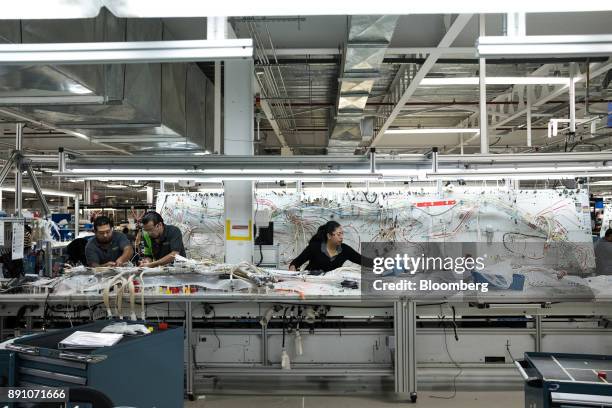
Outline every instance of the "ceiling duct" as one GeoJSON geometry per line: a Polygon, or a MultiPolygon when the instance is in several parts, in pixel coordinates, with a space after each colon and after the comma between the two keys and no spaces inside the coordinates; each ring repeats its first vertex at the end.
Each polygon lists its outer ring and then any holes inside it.
{"type": "Polygon", "coordinates": [[[342,71],[339,80],[339,88],[335,120],[331,131],[327,150],[329,154],[340,153],[353,153],[362,140],[363,136],[371,137],[368,131],[363,131],[371,128],[370,121],[364,121],[364,112],[367,101],[373,86],[379,75],[379,70],[399,17],[395,16],[350,16],[348,27],[348,35],[342,58],[342,71]]]}
{"type": "MultiPolygon", "coordinates": [[[[68,129],[88,136],[95,142],[110,144],[134,151],[213,149],[213,85],[195,63],[174,63],[170,64],[151,63],[145,64],[70,65],[58,66],[0,66],[0,105],[61,128],[68,129]]],[[[160,19],[118,19],[104,9],[96,19],[72,20],[4,21],[0,28],[0,38],[15,43],[51,43],[72,42],[76,39],[85,42],[103,42],[177,40],[160,19]]]]}

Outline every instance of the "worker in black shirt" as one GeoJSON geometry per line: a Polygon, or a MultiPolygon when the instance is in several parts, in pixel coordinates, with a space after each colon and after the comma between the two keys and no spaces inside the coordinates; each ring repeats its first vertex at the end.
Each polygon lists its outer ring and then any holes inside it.
{"type": "Polygon", "coordinates": [[[371,266],[371,260],[364,258],[350,246],[343,243],[343,230],[341,225],[335,221],[330,221],[319,227],[318,231],[311,239],[308,245],[297,258],[292,261],[289,266],[289,270],[295,271],[303,264],[308,261],[306,268],[312,274],[317,274],[327,272],[333,270],[342,266],[346,260],[361,265],[371,266]]]}
{"type": "Polygon", "coordinates": [[[145,258],[140,262],[140,266],[149,267],[163,266],[172,263],[177,255],[184,257],[186,256],[180,229],[174,226],[165,224],[160,214],[154,211],[150,211],[145,214],[142,219],[142,239],[145,245],[144,252],[145,258]]]}

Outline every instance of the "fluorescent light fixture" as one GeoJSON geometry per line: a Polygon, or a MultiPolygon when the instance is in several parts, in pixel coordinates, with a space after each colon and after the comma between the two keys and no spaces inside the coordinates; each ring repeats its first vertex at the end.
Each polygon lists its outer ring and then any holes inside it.
{"type": "Polygon", "coordinates": [[[582,177],[612,177],[612,167],[603,166],[599,167],[555,167],[515,168],[497,168],[459,171],[461,170],[448,171],[428,172],[426,176],[428,179],[437,180],[473,179],[482,180],[519,179],[558,179],[582,177]]]}
{"type": "MultiPolygon", "coordinates": [[[[43,195],[48,196],[58,196],[74,198],[78,196],[78,194],[56,190],[46,189],[42,189],[43,195]]],[[[15,187],[0,187],[1,192],[2,191],[10,192],[15,193],[15,187]]],[[[22,188],[22,193],[36,194],[35,190],[32,188],[22,188]]]]}
{"type": "Polygon", "coordinates": [[[561,58],[570,57],[608,56],[612,55],[612,34],[602,35],[569,35],[547,36],[483,36],[478,38],[477,47],[479,56],[485,58],[515,58],[538,57],[544,56],[561,58]]]}
{"type": "MultiPolygon", "coordinates": [[[[488,85],[569,85],[569,78],[565,77],[548,77],[529,76],[525,77],[486,77],[484,82],[488,85]]],[[[445,77],[443,78],[424,78],[419,85],[426,86],[464,85],[468,85],[479,86],[479,77],[445,77]]]]}
{"type": "Polygon", "coordinates": [[[456,134],[467,133],[476,134],[480,132],[479,129],[473,128],[411,128],[407,129],[390,129],[385,131],[385,134],[435,134],[458,133],[456,134]]]}
{"type": "MultiPolygon", "coordinates": [[[[140,178],[144,180],[159,180],[177,182],[180,180],[187,180],[216,182],[230,180],[274,181],[285,180],[353,180],[378,179],[383,175],[379,173],[372,173],[368,171],[342,172],[324,172],[320,171],[307,173],[305,172],[259,172],[255,171],[235,172],[215,172],[203,173],[173,171],[173,173],[161,172],[148,172],[140,178]]],[[[105,180],[134,180],[134,173],[114,173],[109,175],[106,174],[102,176],[105,180]]],[[[98,172],[89,173],[81,172],[76,175],[80,178],[92,180],[100,180],[101,176],[98,172]]],[[[62,177],[71,177],[75,175],[69,171],[62,173],[55,174],[62,177]]]]}
{"type": "MultiPolygon", "coordinates": [[[[131,175],[129,180],[148,180],[151,173],[167,175],[204,176],[219,174],[228,174],[232,175],[251,174],[266,176],[267,175],[289,175],[300,174],[313,175],[330,174],[328,170],[291,168],[277,169],[272,168],[260,169],[235,169],[213,170],[185,170],[185,171],[165,169],[149,169],[119,168],[114,168],[110,169],[98,168],[80,168],[70,169],[65,175],[69,173],[79,178],[82,174],[91,174],[98,173],[99,179],[110,179],[109,175],[119,174],[126,175],[131,175]]],[[[369,168],[360,170],[351,170],[350,173],[361,173],[366,174],[370,172],[369,168]]],[[[347,172],[342,170],[331,172],[341,174],[347,172]]]]}
{"type": "Polygon", "coordinates": [[[82,133],[74,131],[69,131],[71,132],[64,132],[66,133],[73,136],[89,141],[90,141],[90,138],[86,135],[82,133]]]}
{"type": "Polygon", "coordinates": [[[251,39],[228,39],[226,40],[199,40],[112,42],[82,43],[0,44],[0,64],[7,65],[90,64],[173,62],[187,62],[239,58],[253,58],[253,44],[251,39]]]}
{"type": "Polygon", "coordinates": [[[36,105],[49,104],[58,105],[91,104],[102,104],[105,100],[103,96],[91,95],[65,95],[61,96],[6,96],[0,97],[0,105],[12,106],[27,105],[36,105]]]}
{"type": "Polygon", "coordinates": [[[127,188],[127,186],[120,184],[107,184],[106,186],[107,188],[116,189],[123,189],[127,188]]]}
{"type": "Polygon", "coordinates": [[[207,188],[198,188],[198,192],[209,193],[223,193],[225,189],[221,188],[215,188],[209,187],[207,188]]]}

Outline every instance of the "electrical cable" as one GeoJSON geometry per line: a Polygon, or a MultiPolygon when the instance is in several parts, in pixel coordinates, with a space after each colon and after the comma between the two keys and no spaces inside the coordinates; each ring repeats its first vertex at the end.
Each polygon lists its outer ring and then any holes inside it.
{"type": "Polygon", "coordinates": [[[450,360],[457,369],[459,369],[458,373],[453,377],[452,382],[452,394],[449,396],[444,396],[430,395],[430,398],[443,399],[454,399],[457,393],[456,382],[457,378],[462,374],[463,370],[461,366],[454,360],[448,348],[448,344],[447,339],[445,317],[443,314],[442,305],[440,305],[441,319],[442,329],[443,327],[445,349],[450,360]]]}
{"type": "Polygon", "coordinates": [[[214,308],[212,308],[213,318],[213,326],[212,324],[213,333],[216,338],[218,342],[218,347],[220,350],[221,346],[221,343],[220,338],[217,333],[216,330],[216,322],[215,324],[216,317],[216,313],[214,308]]]}
{"type": "Polygon", "coordinates": [[[510,349],[510,345],[508,340],[506,344],[506,349],[508,354],[512,360],[513,363],[516,362],[516,361],[511,353],[510,349]]]}
{"type": "Polygon", "coordinates": [[[260,259],[258,263],[255,265],[259,267],[263,261],[263,257],[262,244],[259,244],[259,247],[260,259]]]}

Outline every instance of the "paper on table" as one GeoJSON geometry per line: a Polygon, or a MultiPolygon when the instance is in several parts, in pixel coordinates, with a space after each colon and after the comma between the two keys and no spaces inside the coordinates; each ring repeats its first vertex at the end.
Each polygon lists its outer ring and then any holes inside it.
{"type": "Polygon", "coordinates": [[[114,345],[122,339],[123,335],[116,333],[103,333],[80,331],[76,331],[59,343],[59,348],[67,349],[82,348],[91,348],[106,347],[114,345]]]}

